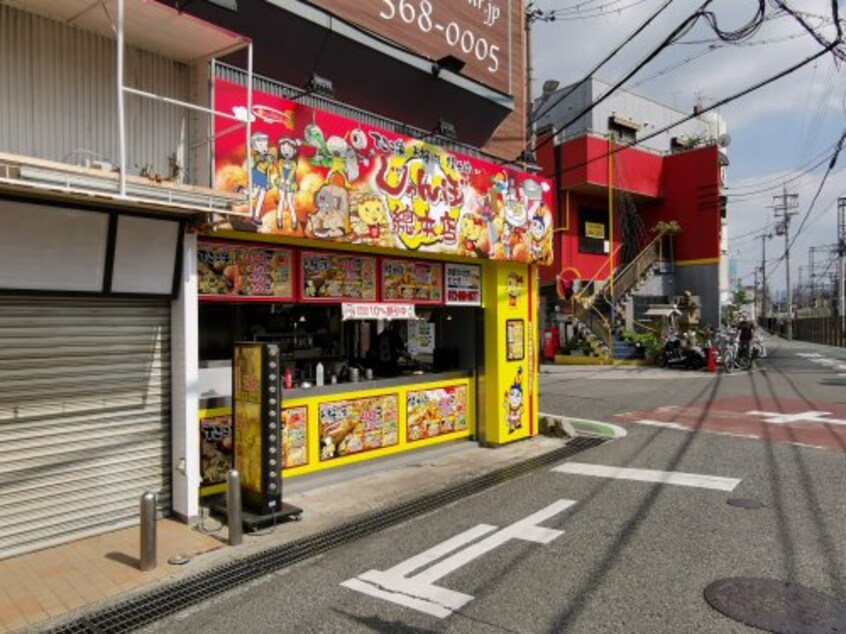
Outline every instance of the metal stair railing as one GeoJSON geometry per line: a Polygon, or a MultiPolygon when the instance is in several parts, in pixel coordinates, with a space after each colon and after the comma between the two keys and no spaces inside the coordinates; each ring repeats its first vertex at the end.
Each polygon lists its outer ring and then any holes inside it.
{"type": "MultiPolygon", "coordinates": [[[[614,290],[613,297],[616,303],[622,296],[631,291],[655,263],[659,261],[661,254],[661,242],[668,232],[661,232],[629,263],[618,273],[613,276],[613,286],[614,290]]],[[[606,301],[611,302],[610,284],[602,290],[606,301]]]]}

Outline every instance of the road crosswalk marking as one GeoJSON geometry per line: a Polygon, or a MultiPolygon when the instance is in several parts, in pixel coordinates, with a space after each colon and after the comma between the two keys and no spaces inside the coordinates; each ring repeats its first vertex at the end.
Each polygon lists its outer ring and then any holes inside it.
{"type": "Polygon", "coordinates": [[[728,491],[732,491],[742,481],[734,478],[678,472],[672,472],[656,470],[617,467],[584,463],[568,462],[551,469],[555,472],[578,475],[656,483],[728,491]]]}

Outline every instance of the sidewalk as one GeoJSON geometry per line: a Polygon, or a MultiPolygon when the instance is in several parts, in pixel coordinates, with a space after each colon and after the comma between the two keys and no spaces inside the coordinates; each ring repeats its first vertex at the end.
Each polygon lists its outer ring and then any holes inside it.
{"type": "Polygon", "coordinates": [[[537,436],[515,444],[491,449],[479,447],[475,442],[461,441],[378,461],[323,472],[284,481],[284,501],[304,509],[302,519],[281,524],[271,531],[245,535],[243,544],[237,548],[228,546],[226,529],[213,516],[195,528],[167,518],[158,522],[158,567],[146,573],[138,570],[139,528],[133,527],[21,556],[0,561],[0,632],[42,631],[153,587],[163,581],[176,580],[255,553],[324,531],[367,513],[463,483],[501,468],[522,462],[561,448],[568,439],[537,436]],[[188,555],[191,561],[184,565],[170,565],[167,560],[175,555],[188,555]]]}

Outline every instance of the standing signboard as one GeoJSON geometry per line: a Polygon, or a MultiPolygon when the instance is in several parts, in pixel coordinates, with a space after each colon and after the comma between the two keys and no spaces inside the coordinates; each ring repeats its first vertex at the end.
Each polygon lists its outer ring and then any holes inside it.
{"type": "Polygon", "coordinates": [[[281,459],[282,455],[280,425],[281,393],[279,365],[279,348],[276,344],[254,343],[236,343],[234,349],[233,372],[234,467],[240,472],[242,490],[245,507],[260,515],[268,515],[280,510],[282,506],[281,459]]]}

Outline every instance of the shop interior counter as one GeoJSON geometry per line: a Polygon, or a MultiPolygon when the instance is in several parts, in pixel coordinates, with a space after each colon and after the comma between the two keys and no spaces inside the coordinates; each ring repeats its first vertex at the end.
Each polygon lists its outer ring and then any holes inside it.
{"type": "Polygon", "coordinates": [[[283,389],[283,399],[287,400],[316,397],[326,395],[335,395],[374,389],[398,387],[404,387],[433,382],[468,378],[472,375],[469,371],[455,370],[456,371],[416,373],[385,378],[377,377],[373,379],[362,379],[356,382],[345,381],[334,384],[304,388],[283,389]]]}

